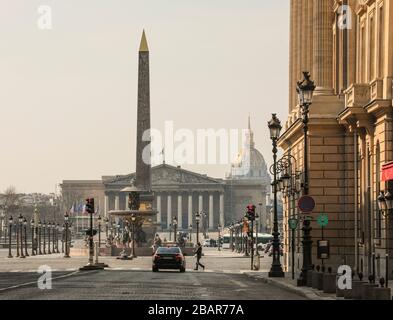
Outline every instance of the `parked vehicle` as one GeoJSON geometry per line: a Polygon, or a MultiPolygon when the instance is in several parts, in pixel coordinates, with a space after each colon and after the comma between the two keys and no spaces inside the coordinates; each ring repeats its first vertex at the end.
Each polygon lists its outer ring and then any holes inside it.
{"type": "Polygon", "coordinates": [[[183,274],[186,270],[186,261],[184,256],[180,248],[175,246],[170,247],[159,247],[156,251],[153,257],[152,271],[157,273],[160,269],[171,270],[180,270],[183,274]]]}

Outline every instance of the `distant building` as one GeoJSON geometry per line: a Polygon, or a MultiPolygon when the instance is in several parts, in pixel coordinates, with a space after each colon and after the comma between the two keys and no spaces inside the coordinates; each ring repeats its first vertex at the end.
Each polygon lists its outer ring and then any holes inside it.
{"type": "MultiPolygon", "coordinates": [[[[167,164],[163,164],[152,168],[152,190],[155,195],[154,206],[159,212],[157,216],[157,222],[161,224],[163,230],[169,229],[174,217],[178,219],[178,230],[187,230],[190,225],[196,226],[195,215],[198,211],[206,214],[205,226],[211,231],[217,230],[219,225],[226,226],[244,216],[247,204],[254,203],[262,213],[262,225],[266,220],[266,196],[270,188],[270,178],[264,158],[255,147],[253,133],[249,125],[249,130],[244,148],[232,166],[230,172],[225,179],[218,179],[186,170],[180,167],[175,167],[167,164]]],[[[119,191],[128,186],[135,177],[135,173],[127,175],[109,176],[103,176],[101,180],[64,180],[61,185],[63,200],[68,208],[80,203],[87,197],[93,197],[101,215],[106,217],[110,210],[127,209],[128,195],[119,191]]]]}

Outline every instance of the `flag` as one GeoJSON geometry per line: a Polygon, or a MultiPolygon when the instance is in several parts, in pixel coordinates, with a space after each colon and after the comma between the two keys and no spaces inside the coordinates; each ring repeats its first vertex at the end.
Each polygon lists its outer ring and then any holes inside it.
{"type": "Polygon", "coordinates": [[[70,214],[74,214],[75,212],[75,203],[73,203],[69,211],[70,214]]]}

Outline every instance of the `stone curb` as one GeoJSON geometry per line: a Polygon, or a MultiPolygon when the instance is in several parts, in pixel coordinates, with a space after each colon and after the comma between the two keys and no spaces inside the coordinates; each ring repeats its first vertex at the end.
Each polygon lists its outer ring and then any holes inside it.
{"type": "Polygon", "coordinates": [[[260,280],[267,284],[270,284],[280,288],[288,291],[302,296],[310,300],[337,300],[336,298],[332,297],[323,297],[318,295],[314,290],[307,288],[303,288],[297,287],[291,284],[285,283],[283,283],[283,282],[273,278],[269,278],[265,275],[258,273],[254,273],[246,272],[242,274],[244,274],[249,277],[252,278],[260,280]]]}

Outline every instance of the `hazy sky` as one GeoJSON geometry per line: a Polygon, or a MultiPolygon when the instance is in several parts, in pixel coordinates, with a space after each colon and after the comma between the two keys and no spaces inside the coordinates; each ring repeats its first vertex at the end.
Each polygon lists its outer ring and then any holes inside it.
{"type": "MultiPolygon", "coordinates": [[[[288,0],[273,1],[257,0],[31,0],[0,0],[0,192],[12,184],[21,192],[53,192],[56,184],[69,179],[100,179],[101,175],[126,174],[135,170],[137,75],[138,50],[141,34],[145,28],[150,50],[152,127],[162,129],[166,120],[174,121],[175,128],[204,129],[247,128],[247,114],[251,114],[257,148],[262,152],[267,162],[271,163],[271,145],[268,135],[267,122],[273,112],[277,112],[282,121],[286,119],[288,106],[288,58],[289,10],[288,0]],[[40,30],[37,25],[38,16],[37,9],[40,5],[49,5],[52,9],[53,30],[40,30]]],[[[229,166],[189,165],[187,169],[223,178],[229,166]]]]}

